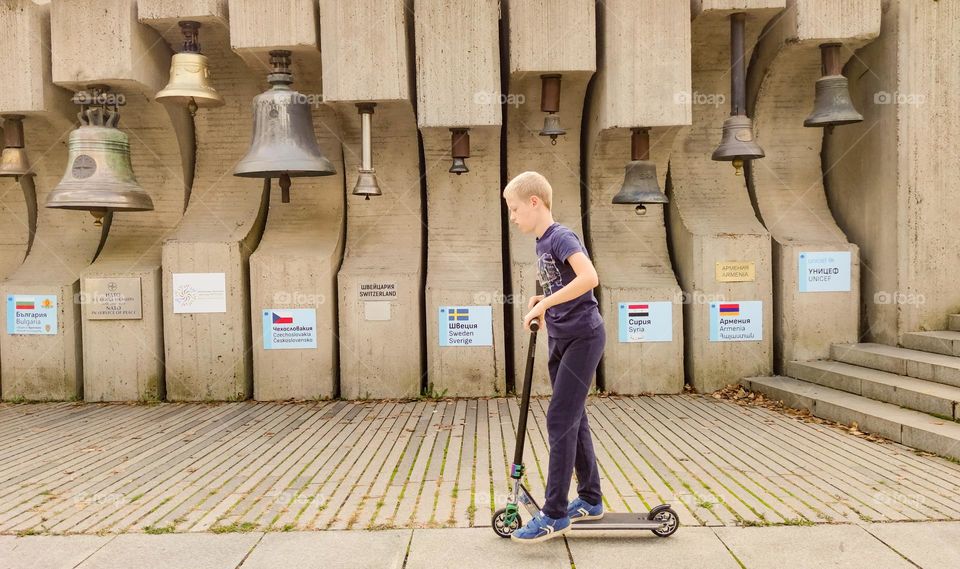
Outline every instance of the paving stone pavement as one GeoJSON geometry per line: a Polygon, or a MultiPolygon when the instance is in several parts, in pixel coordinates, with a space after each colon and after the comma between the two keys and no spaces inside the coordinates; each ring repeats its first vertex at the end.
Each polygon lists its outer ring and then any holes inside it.
{"type": "MultiPolygon", "coordinates": [[[[490,525],[491,513],[506,501],[518,413],[516,398],[446,400],[278,403],[244,402],[213,404],[166,403],[151,405],[60,403],[0,404],[0,534],[27,535],[288,531],[359,529],[424,529],[485,527],[490,525]]],[[[960,520],[960,464],[916,452],[902,444],[867,441],[838,428],[803,421],[779,412],[698,395],[643,397],[590,397],[588,408],[608,512],[646,511],[660,503],[672,504],[686,527],[750,526],[960,520]]],[[[546,398],[533,399],[525,452],[526,484],[536,498],[543,498],[548,447],[545,426],[546,398]]]]}
{"type": "Polygon", "coordinates": [[[647,532],[577,532],[539,544],[526,545],[499,538],[488,528],[456,528],[370,531],[366,530],[224,534],[203,533],[154,535],[132,534],[105,536],[0,536],[0,569],[96,569],[119,568],[154,569],[429,569],[442,568],[473,569],[509,566],[538,569],[646,568],[656,566],[684,569],[745,569],[900,568],[945,569],[960,565],[960,522],[903,522],[882,524],[846,524],[736,528],[682,527],[671,538],[658,538],[647,532]]]}

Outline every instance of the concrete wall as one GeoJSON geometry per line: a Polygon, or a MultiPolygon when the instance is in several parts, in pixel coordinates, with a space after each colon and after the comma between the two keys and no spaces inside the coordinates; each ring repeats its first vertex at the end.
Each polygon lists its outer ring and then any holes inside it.
{"type": "Polygon", "coordinates": [[[327,0],[321,3],[322,54],[324,65],[324,100],[335,109],[341,128],[344,157],[345,191],[347,202],[346,247],[338,278],[340,361],[340,395],[349,398],[388,398],[417,396],[421,390],[421,357],[424,347],[422,288],[424,255],[419,150],[413,100],[413,14],[409,2],[372,0],[350,3],[327,0]],[[362,154],[358,102],[375,102],[371,136],[373,164],[382,195],[368,199],[352,195],[362,154]],[[361,292],[361,286],[395,284],[395,297],[373,297],[361,292]],[[369,71],[356,73],[358,67],[369,71]]]}
{"type": "Polygon", "coordinates": [[[416,1],[417,111],[423,146],[427,193],[428,258],[425,296],[428,380],[435,392],[463,396],[505,392],[503,305],[495,301],[503,295],[500,211],[500,140],[501,110],[497,95],[499,91],[498,3],[492,0],[439,2],[416,1]],[[440,307],[490,306],[492,317],[492,346],[439,346],[440,307]],[[450,174],[450,127],[469,127],[471,155],[467,162],[470,172],[462,175],[450,174]]]}
{"type": "Polygon", "coordinates": [[[598,71],[590,98],[587,120],[587,184],[589,199],[589,244],[600,278],[599,299],[607,333],[606,352],[600,368],[606,390],[618,393],[679,393],[683,386],[683,352],[682,293],[673,270],[667,246],[663,205],[649,204],[643,216],[638,216],[630,205],[613,205],[612,200],[623,184],[626,164],[631,158],[631,127],[650,127],[650,159],[657,165],[658,183],[664,190],[672,140],[677,126],[691,123],[690,99],[681,96],[690,90],[690,28],[688,7],[682,3],[663,1],[647,3],[609,2],[599,11],[600,39],[598,71]],[[672,330],[671,341],[643,342],[621,342],[619,338],[620,303],[670,302],[669,326],[672,330]],[[659,19],[653,14],[670,14],[659,19]]]}
{"type": "Polygon", "coordinates": [[[747,62],[761,30],[786,5],[770,1],[705,1],[693,4],[692,43],[692,79],[693,124],[677,134],[670,160],[670,198],[668,222],[674,259],[681,285],[689,299],[684,308],[686,376],[697,391],[709,392],[738,381],[744,376],[769,374],[772,370],[772,264],[769,234],[757,219],[749,198],[744,177],[736,176],[730,163],[711,161],[711,154],[720,141],[723,121],[730,113],[730,13],[747,12],[745,47],[747,62]],[[710,341],[710,309],[717,302],[762,302],[762,339],[747,341],[710,341]],[[753,279],[730,282],[717,279],[717,263],[752,263],[753,279]]]}
{"type": "Polygon", "coordinates": [[[814,106],[814,82],[821,77],[820,44],[843,42],[842,57],[846,60],[859,48],[877,36],[880,26],[880,0],[834,3],[804,1],[790,2],[786,12],[774,22],[761,39],[748,76],[750,103],[758,141],[768,156],[752,163],[750,188],[759,215],[773,240],[773,279],[774,291],[773,332],[776,369],[782,373],[787,362],[797,360],[828,359],[831,344],[858,341],[859,271],[858,248],[848,242],[831,215],[823,188],[821,152],[824,129],[803,127],[803,122],[814,106]],[[850,287],[848,291],[800,292],[799,258],[809,252],[847,252],[850,256],[850,287]]]}
{"type": "Polygon", "coordinates": [[[828,199],[837,221],[852,242],[859,245],[862,265],[861,332],[865,340],[896,344],[904,332],[945,329],[947,314],[960,310],[960,292],[954,284],[960,261],[957,255],[955,221],[960,215],[960,158],[952,148],[960,133],[960,120],[957,115],[960,75],[956,74],[960,58],[954,42],[960,28],[960,7],[954,2],[918,2],[884,0],[880,38],[856,52],[846,66],[853,99],[866,121],[836,131],[824,141],[828,199]]]}
{"type": "MultiPolygon", "coordinates": [[[[510,72],[507,93],[507,180],[524,171],[533,170],[542,173],[551,184],[553,191],[553,218],[583,236],[580,182],[580,129],[586,87],[596,68],[596,22],[595,3],[589,0],[522,0],[509,3],[509,50],[510,72]],[[561,96],[559,116],[567,135],[558,137],[555,145],[550,143],[550,138],[539,135],[546,114],[540,111],[542,74],[561,74],[561,96]]],[[[509,268],[512,296],[504,298],[512,314],[513,329],[506,334],[513,339],[514,380],[517,391],[521,389],[530,335],[522,330],[523,316],[528,312],[527,299],[536,294],[537,262],[534,237],[520,233],[513,225],[508,228],[509,268]]],[[[548,357],[546,341],[541,341],[537,348],[533,388],[534,394],[549,394],[551,390],[547,367],[548,357]]]]}

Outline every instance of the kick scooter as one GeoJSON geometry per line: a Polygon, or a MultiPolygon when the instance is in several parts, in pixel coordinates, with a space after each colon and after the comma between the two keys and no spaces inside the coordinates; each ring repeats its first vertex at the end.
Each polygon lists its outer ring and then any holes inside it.
{"type": "MultiPolygon", "coordinates": [[[[514,459],[511,470],[512,490],[506,507],[496,511],[492,518],[492,530],[501,537],[507,538],[522,526],[519,505],[523,505],[530,515],[534,516],[539,513],[540,507],[521,482],[525,469],[522,463],[530,398],[537,333],[540,321],[536,319],[531,322],[531,331],[523,385],[514,459]]],[[[571,523],[572,530],[651,530],[656,536],[667,537],[673,534],[679,527],[679,518],[675,511],[667,504],[660,504],[649,512],[635,513],[606,513],[600,520],[587,520],[571,523]]]]}

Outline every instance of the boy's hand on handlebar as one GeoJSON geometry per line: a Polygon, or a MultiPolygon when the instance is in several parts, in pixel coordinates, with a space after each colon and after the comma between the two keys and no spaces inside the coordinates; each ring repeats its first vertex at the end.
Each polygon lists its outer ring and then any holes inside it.
{"type": "Polygon", "coordinates": [[[532,309],[537,303],[545,298],[545,296],[543,295],[537,295],[532,297],[531,297],[528,302],[528,309],[532,309]]]}
{"type": "MultiPolygon", "coordinates": [[[[538,301],[524,317],[524,329],[529,332],[531,331],[530,324],[534,319],[541,319],[546,309],[543,304],[538,301]]],[[[538,323],[542,325],[542,321],[538,323]]]]}

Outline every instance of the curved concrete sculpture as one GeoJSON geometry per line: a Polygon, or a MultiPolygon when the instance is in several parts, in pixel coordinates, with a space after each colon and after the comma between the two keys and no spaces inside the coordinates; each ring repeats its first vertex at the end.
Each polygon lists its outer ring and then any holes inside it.
{"type": "MultiPolygon", "coordinates": [[[[153,211],[113,214],[106,240],[94,263],[82,271],[84,400],[90,401],[161,400],[165,397],[162,330],[161,242],[182,216],[193,170],[193,129],[186,109],[167,109],[152,98],[166,84],[171,53],[154,30],[136,22],[136,5],[126,0],[106,2],[87,0],[54,3],[52,9],[54,81],[61,86],[78,91],[93,83],[107,85],[111,93],[125,98],[118,127],[129,136],[132,168],[140,185],[152,196],[153,211]],[[121,295],[129,300],[116,303],[109,295],[121,295]]],[[[89,215],[73,212],[79,222],[93,224],[89,215]]]]}
{"type": "MultiPolygon", "coordinates": [[[[261,180],[233,177],[234,164],[247,152],[252,124],[252,98],[265,89],[266,66],[256,74],[231,50],[223,6],[219,4],[221,12],[201,21],[200,39],[203,52],[210,61],[210,82],[226,100],[224,107],[199,110],[194,120],[197,144],[195,173],[188,207],[180,223],[163,244],[164,329],[167,396],[168,400],[212,400],[245,399],[252,395],[252,367],[248,260],[263,231],[267,200],[261,180]],[[209,287],[207,294],[223,302],[212,312],[189,312],[189,296],[184,295],[176,302],[182,312],[175,311],[175,277],[179,286],[198,285],[209,287]]],[[[197,2],[201,9],[211,3],[197,2]]],[[[198,18],[210,12],[198,11],[198,18]]],[[[187,15],[179,10],[177,16],[187,15]]]]}
{"type": "Polygon", "coordinates": [[[960,91],[960,53],[955,42],[960,33],[960,13],[955,2],[914,2],[906,0],[884,1],[881,37],[857,52],[847,65],[852,99],[865,122],[836,129],[824,142],[825,178],[830,209],[850,240],[861,248],[861,304],[863,341],[897,345],[905,333],[947,329],[947,314],[959,312],[960,289],[955,285],[960,266],[957,250],[957,221],[960,217],[960,157],[953,142],[960,137],[957,96],[960,91]]]}
{"type": "Polygon", "coordinates": [[[347,204],[346,249],[338,277],[340,361],[340,395],[344,398],[391,398],[416,397],[421,391],[423,336],[422,280],[424,259],[419,147],[413,102],[412,35],[407,34],[413,15],[404,0],[366,0],[346,3],[335,0],[322,0],[320,10],[324,87],[324,100],[336,110],[343,138],[345,187],[347,204]],[[365,198],[352,195],[362,158],[361,122],[356,103],[375,103],[371,133],[372,161],[382,195],[365,198]]]}
{"type": "Polygon", "coordinates": [[[612,204],[624,181],[626,166],[631,157],[631,128],[650,127],[650,159],[657,165],[658,185],[665,190],[668,157],[676,130],[673,126],[690,124],[692,107],[684,94],[690,91],[690,40],[689,7],[686,3],[662,0],[646,5],[628,1],[606,2],[599,13],[601,46],[598,71],[589,100],[587,123],[587,175],[590,200],[588,237],[600,278],[599,299],[606,326],[607,346],[599,371],[605,391],[626,394],[653,393],[679,393],[683,388],[683,347],[682,294],[672,267],[666,239],[663,204],[646,204],[646,213],[638,217],[633,206],[612,204]],[[620,335],[621,328],[630,326],[629,306],[640,304],[652,309],[641,334],[620,335]]]}
{"type": "Polygon", "coordinates": [[[841,53],[844,62],[859,48],[880,34],[880,0],[860,0],[838,3],[796,0],[789,2],[787,12],[769,27],[757,47],[757,56],[748,73],[748,91],[758,142],[764,149],[767,157],[752,164],[751,192],[759,215],[773,239],[773,331],[775,362],[778,372],[784,373],[787,362],[829,358],[831,344],[858,342],[859,272],[858,247],[849,243],[830,213],[822,181],[824,167],[821,152],[824,129],[804,127],[804,121],[814,107],[814,84],[821,76],[820,44],[842,43],[841,53]],[[828,273],[835,268],[837,275],[815,276],[828,273]]]}
{"type": "Polygon", "coordinates": [[[443,3],[421,0],[415,2],[418,107],[418,122],[423,142],[427,186],[428,250],[425,302],[427,334],[428,389],[450,396],[473,396],[505,393],[503,306],[499,302],[503,290],[500,212],[500,140],[501,122],[498,29],[498,3],[494,0],[454,0],[443,3]],[[470,171],[461,175],[447,173],[451,162],[451,127],[470,129],[470,157],[465,160],[470,171]]]}
{"type": "MultiPolygon", "coordinates": [[[[596,25],[595,3],[590,0],[519,0],[509,3],[509,55],[510,67],[509,88],[505,102],[507,111],[507,181],[523,171],[538,171],[547,178],[553,189],[552,209],[555,220],[583,236],[580,178],[580,128],[586,88],[596,68],[596,25]],[[566,134],[557,137],[555,146],[547,136],[539,136],[546,114],[541,111],[541,77],[545,74],[561,74],[559,117],[566,134]]],[[[530,336],[522,330],[523,316],[528,312],[527,299],[536,294],[537,264],[534,236],[522,234],[507,221],[510,264],[511,293],[506,304],[512,312],[513,329],[506,332],[507,339],[512,338],[515,389],[520,392],[530,336]]],[[[547,341],[541,341],[537,348],[532,394],[547,394],[551,392],[547,364],[547,341]]]]}
{"type": "MultiPolygon", "coordinates": [[[[37,206],[34,183],[30,176],[19,179],[0,177],[0,282],[16,270],[29,252],[36,229],[37,206]]],[[[0,84],[5,84],[6,80],[0,79],[0,84]]],[[[0,136],[4,132],[0,127],[0,136]]]]}
{"type": "Polygon", "coordinates": [[[763,26],[785,7],[784,0],[695,0],[692,5],[693,125],[678,132],[670,160],[670,200],[668,220],[673,256],[680,282],[688,298],[684,308],[684,318],[687,376],[696,391],[710,392],[749,376],[770,374],[772,367],[772,272],[769,234],[756,217],[744,179],[735,175],[730,163],[712,161],[711,155],[721,139],[721,127],[729,112],[730,80],[730,14],[746,12],[745,60],[749,61],[752,50],[763,26]],[[737,316],[729,326],[720,323],[720,304],[726,304],[737,316]]]}
{"type": "Polygon", "coordinates": [[[20,179],[27,187],[33,183],[38,206],[36,232],[31,250],[24,261],[0,286],[4,297],[0,310],[5,327],[8,316],[7,300],[20,296],[36,304],[55,303],[55,308],[47,311],[55,321],[40,322],[43,329],[49,324],[51,328],[38,334],[10,334],[6,328],[0,336],[0,378],[3,399],[54,400],[75,399],[82,396],[81,306],[76,300],[80,290],[80,273],[94,259],[103,232],[89,215],[43,207],[49,193],[61,180],[67,160],[66,140],[75,123],[77,109],[70,101],[70,93],[53,84],[53,68],[50,52],[50,8],[25,0],[6,4],[14,8],[0,11],[3,47],[0,51],[1,67],[12,72],[0,93],[0,112],[23,114],[26,148],[36,176],[20,179]]]}

